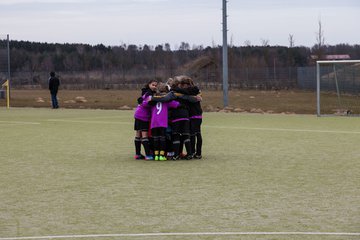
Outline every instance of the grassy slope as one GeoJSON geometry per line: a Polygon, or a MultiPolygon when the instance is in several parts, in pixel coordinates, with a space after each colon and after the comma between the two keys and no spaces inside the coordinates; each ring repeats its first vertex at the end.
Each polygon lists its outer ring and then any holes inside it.
{"type": "MultiPolygon", "coordinates": [[[[168,162],[149,162],[132,160],[133,148],[132,113],[127,111],[82,110],[18,109],[7,110],[0,108],[0,121],[2,140],[0,180],[0,237],[63,234],[114,233],[229,231],[301,231],[358,232],[360,219],[359,196],[359,150],[356,143],[360,141],[360,135],[349,132],[360,132],[357,118],[318,118],[309,116],[259,115],[209,113],[205,115],[203,130],[204,138],[204,160],[168,162]],[[13,121],[41,123],[24,125],[13,121]],[[300,131],[281,131],[288,128],[300,131]],[[302,130],[318,130],[316,132],[302,130]]],[[[240,239],[352,239],[349,237],[303,237],[290,236],[260,238],[253,236],[240,239]]],[[[231,236],[196,238],[192,236],[187,239],[239,239],[231,236]]]]}

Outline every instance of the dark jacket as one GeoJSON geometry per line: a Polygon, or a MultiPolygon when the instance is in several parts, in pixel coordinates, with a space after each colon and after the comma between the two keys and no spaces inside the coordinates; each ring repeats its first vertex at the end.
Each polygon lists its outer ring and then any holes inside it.
{"type": "Polygon", "coordinates": [[[55,93],[55,95],[58,91],[58,89],[60,85],[60,80],[56,77],[50,77],[49,80],[49,89],[52,94],[55,93]]]}
{"type": "MultiPolygon", "coordinates": [[[[189,116],[190,118],[196,116],[201,116],[203,112],[202,110],[200,101],[190,102],[189,100],[188,105],[189,116]]],[[[194,87],[182,88],[178,88],[174,89],[175,91],[179,93],[184,94],[191,96],[195,96],[201,93],[198,87],[196,86],[192,86],[194,87]]]]}

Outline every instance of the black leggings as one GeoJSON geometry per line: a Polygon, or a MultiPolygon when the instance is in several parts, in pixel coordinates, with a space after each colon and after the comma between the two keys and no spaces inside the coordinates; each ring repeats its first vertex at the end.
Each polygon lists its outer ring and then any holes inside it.
{"type": "Polygon", "coordinates": [[[186,149],[187,155],[192,155],[191,144],[190,138],[189,134],[181,134],[183,135],[177,134],[176,133],[172,135],[173,141],[173,147],[175,154],[175,156],[179,156],[180,152],[181,151],[182,151],[181,143],[183,143],[184,144],[186,149]]]}
{"type": "Polygon", "coordinates": [[[191,141],[191,145],[192,153],[196,153],[196,155],[201,155],[202,153],[202,136],[200,132],[199,131],[198,133],[191,135],[190,139],[191,141]]]}
{"type": "Polygon", "coordinates": [[[151,132],[154,144],[154,151],[165,151],[166,149],[166,128],[160,127],[159,128],[155,128],[151,129],[151,132]]]}

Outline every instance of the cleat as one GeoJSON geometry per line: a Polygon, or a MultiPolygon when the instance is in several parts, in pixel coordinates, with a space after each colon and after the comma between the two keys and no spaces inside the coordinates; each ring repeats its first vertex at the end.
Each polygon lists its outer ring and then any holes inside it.
{"type": "Polygon", "coordinates": [[[171,159],[174,161],[181,159],[180,158],[180,156],[173,156],[171,159]]]}
{"type": "Polygon", "coordinates": [[[160,156],[159,159],[161,161],[166,161],[168,159],[164,156],[160,156]]]}
{"type": "Polygon", "coordinates": [[[200,155],[196,155],[195,154],[194,159],[202,159],[202,156],[200,155]]]}
{"type": "Polygon", "coordinates": [[[159,156],[155,156],[155,159],[153,160],[158,161],[159,160],[159,156]]]}
{"type": "Polygon", "coordinates": [[[192,155],[187,155],[183,158],[186,160],[191,160],[193,158],[192,155]]]}
{"type": "Polygon", "coordinates": [[[135,154],[134,159],[138,160],[145,159],[145,156],[141,155],[136,155],[135,154]]]}
{"type": "Polygon", "coordinates": [[[153,156],[149,155],[145,157],[145,160],[154,160],[153,156]]]}

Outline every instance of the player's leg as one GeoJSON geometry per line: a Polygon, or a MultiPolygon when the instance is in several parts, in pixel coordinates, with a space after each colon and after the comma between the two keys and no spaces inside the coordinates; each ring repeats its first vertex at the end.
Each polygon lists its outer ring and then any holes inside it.
{"type": "Polygon", "coordinates": [[[150,160],[152,160],[152,157],[150,151],[149,141],[148,136],[148,132],[146,131],[142,131],[141,134],[142,135],[141,140],[143,146],[145,151],[146,156],[145,159],[150,160]]]}
{"type": "Polygon", "coordinates": [[[138,159],[143,159],[143,156],[141,154],[141,131],[136,131],[135,134],[134,144],[135,146],[135,157],[133,158],[138,159]]]}
{"type": "Polygon", "coordinates": [[[160,148],[160,138],[159,134],[160,132],[159,128],[153,128],[151,129],[152,133],[153,144],[154,156],[154,160],[159,160],[160,148]]]}
{"type": "Polygon", "coordinates": [[[196,119],[190,119],[190,136],[191,150],[194,157],[196,150],[195,148],[196,146],[196,139],[195,124],[196,124],[194,120],[196,119]]]}
{"type": "Polygon", "coordinates": [[[194,158],[199,159],[203,158],[202,157],[202,137],[201,132],[198,132],[196,135],[196,155],[195,153],[194,158]]]}
{"type": "Polygon", "coordinates": [[[170,159],[174,156],[173,144],[172,143],[172,130],[170,126],[166,129],[166,146],[167,158],[170,159]]]}
{"type": "Polygon", "coordinates": [[[183,143],[184,143],[187,154],[186,155],[184,158],[188,160],[192,158],[192,153],[190,137],[190,124],[188,120],[184,121],[181,121],[182,125],[181,126],[181,132],[183,143]]]}
{"type": "Polygon", "coordinates": [[[134,158],[137,159],[142,159],[146,158],[142,155],[141,154],[141,124],[140,120],[136,119],[135,119],[134,123],[135,137],[134,141],[135,149],[135,154],[134,158]]]}
{"type": "Polygon", "coordinates": [[[180,132],[179,134],[180,128],[180,122],[173,122],[172,125],[172,143],[174,152],[174,156],[172,158],[173,160],[177,160],[181,157],[179,155],[180,153],[180,132]]]}
{"type": "Polygon", "coordinates": [[[199,159],[203,158],[202,157],[202,138],[201,129],[202,119],[194,119],[194,131],[196,134],[196,153],[194,154],[194,158],[199,159]]]}
{"type": "Polygon", "coordinates": [[[159,133],[160,147],[159,160],[162,160],[163,161],[168,159],[165,157],[166,144],[166,128],[162,128],[158,130],[160,131],[159,133]]]}

